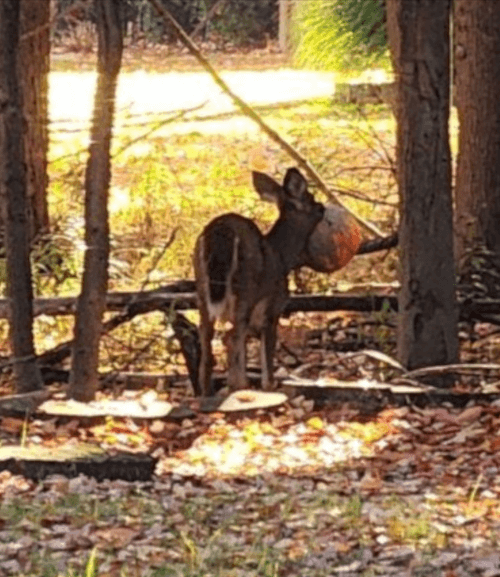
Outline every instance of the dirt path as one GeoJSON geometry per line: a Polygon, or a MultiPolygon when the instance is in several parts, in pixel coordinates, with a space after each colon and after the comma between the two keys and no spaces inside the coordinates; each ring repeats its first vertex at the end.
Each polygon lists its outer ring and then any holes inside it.
{"type": "MultiPolygon", "coordinates": [[[[197,116],[213,115],[233,110],[232,103],[207,74],[202,72],[179,72],[153,73],[138,71],[121,75],[118,88],[117,107],[118,111],[138,115],[178,110],[199,106],[206,103],[202,110],[197,112],[197,116]]],[[[237,94],[249,103],[253,105],[279,103],[331,96],[334,92],[334,73],[286,69],[266,71],[232,71],[223,73],[224,79],[237,94]]],[[[88,122],[91,114],[96,75],[91,72],[53,72],[50,76],[50,117],[52,122],[69,121],[88,122]]]]}

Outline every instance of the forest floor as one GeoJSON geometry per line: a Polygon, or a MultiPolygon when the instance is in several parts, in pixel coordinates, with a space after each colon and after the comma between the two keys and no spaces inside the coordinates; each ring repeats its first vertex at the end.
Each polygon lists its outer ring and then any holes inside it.
{"type": "MultiPolygon", "coordinates": [[[[363,576],[492,577],[500,574],[500,401],[472,400],[464,406],[381,403],[364,390],[370,383],[389,384],[401,375],[383,355],[395,356],[395,315],[389,311],[370,314],[340,312],[300,314],[281,320],[278,372],[357,385],[367,405],[344,402],[322,407],[300,396],[275,409],[233,415],[199,412],[165,314],[147,315],[103,338],[102,372],[147,371],[165,375],[158,390],[112,392],[146,404],[152,396],[192,410],[185,419],[77,419],[1,417],[0,445],[57,447],[80,442],[95,444],[111,452],[121,450],[147,452],[159,460],[152,482],[100,481],[90,478],[53,476],[37,482],[5,470],[0,473],[0,576],[227,577],[363,576]]],[[[163,111],[204,101],[197,75],[185,92],[180,89],[181,76],[200,73],[184,56],[142,52],[125,54],[125,72],[131,81],[118,100],[110,210],[112,235],[111,290],[140,290],[191,276],[191,247],[203,224],[223,210],[237,210],[268,226],[275,214],[257,202],[249,188],[248,171],[255,165],[278,175],[291,163],[284,153],[248,126],[240,114],[217,109],[188,127],[184,117],[172,119],[163,111]],[[211,122],[235,122],[235,130],[206,129],[211,122]],[[165,245],[175,226],[179,229],[173,245],[165,245]],[[142,98],[155,106],[133,109],[142,98]],[[158,96],[176,96],[169,104],[158,96]]],[[[390,234],[395,228],[397,200],[392,170],[394,123],[388,107],[331,104],[331,76],[294,71],[301,89],[305,78],[316,79],[321,90],[277,107],[261,106],[260,114],[319,168],[326,180],[349,206],[390,234]]],[[[64,264],[52,276],[35,275],[37,294],[47,296],[77,294],[82,256],[82,188],[87,132],[92,99],[92,56],[63,53],[53,55],[54,76],[68,74],[64,92],[51,84],[52,128],[50,204],[56,228],[52,248],[64,264]]],[[[394,290],[396,262],[393,252],[355,258],[343,272],[332,276],[304,272],[292,278],[292,287],[307,292],[394,290]]],[[[286,100],[294,89],[282,75],[283,57],[262,51],[254,54],[214,55],[216,66],[236,75],[249,70],[249,88],[258,99],[264,90],[251,84],[257,75],[286,88],[286,100]]],[[[497,362],[498,329],[486,323],[460,327],[462,362],[497,362]]],[[[47,350],[71,335],[71,324],[65,318],[40,318],[35,325],[38,350],[47,350]]],[[[496,372],[482,369],[458,376],[450,393],[497,393],[496,372]]]]}

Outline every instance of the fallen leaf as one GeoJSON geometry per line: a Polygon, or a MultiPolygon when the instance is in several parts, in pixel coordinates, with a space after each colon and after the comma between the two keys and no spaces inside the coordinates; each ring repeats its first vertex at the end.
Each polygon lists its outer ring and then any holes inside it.
{"type": "Polygon", "coordinates": [[[473,406],[468,408],[463,411],[458,415],[457,414],[456,420],[461,423],[464,423],[478,420],[483,413],[484,409],[480,406],[473,406]]]}

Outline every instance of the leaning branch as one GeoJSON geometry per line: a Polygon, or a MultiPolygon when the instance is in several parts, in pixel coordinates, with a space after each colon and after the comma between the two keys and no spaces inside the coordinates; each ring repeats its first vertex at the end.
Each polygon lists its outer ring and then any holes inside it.
{"type": "MultiPolygon", "coordinates": [[[[322,190],[329,200],[343,206],[339,199],[331,191],[315,169],[306,158],[301,155],[297,150],[284,140],[277,132],[267,125],[255,111],[236,94],[235,94],[203,55],[188,35],[159,0],[149,0],[164,20],[173,27],[182,43],[187,47],[189,51],[200,63],[211,76],[216,83],[232,100],[242,111],[246,115],[250,118],[274,141],[292,157],[304,170],[312,181],[322,190]]],[[[344,207],[362,226],[376,236],[379,237],[383,236],[376,226],[361,218],[346,207],[344,207]]]]}

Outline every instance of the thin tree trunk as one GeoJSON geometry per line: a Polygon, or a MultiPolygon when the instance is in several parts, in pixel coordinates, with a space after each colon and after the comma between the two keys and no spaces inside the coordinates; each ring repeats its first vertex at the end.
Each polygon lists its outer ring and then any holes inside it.
{"type": "Polygon", "coordinates": [[[26,172],[24,160],[23,140],[25,126],[22,115],[23,95],[18,76],[19,39],[20,35],[20,9],[18,0],[1,0],[0,5],[0,192],[3,220],[5,224],[5,240],[7,260],[7,285],[10,308],[9,315],[11,344],[14,357],[14,373],[17,393],[27,392],[42,388],[41,374],[36,363],[32,329],[33,315],[32,304],[33,296],[29,255],[29,227],[26,188],[26,172]]]}
{"type": "Polygon", "coordinates": [[[90,150],[85,179],[85,213],[86,229],[85,233],[86,249],[81,293],[78,300],[73,353],[73,364],[70,385],[70,396],[81,401],[88,401],[94,398],[98,383],[98,366],[99,346],[102,329],[102,316],[105,309],[108,275],[109,244],[108,197],[110,178],[110,150],[117,79],[120,67],[123,44],[120,14],[120,0],[98,0],[95,4],[97,15],[98,41],[98,79],[95,98],[90,150]]]}
{"type": "Polygon", "coordinates": [[[388,0],[388,30],[397,75],[398,107],[397,149],[401,220],[399,236],[401,271],[401,291],[399,297],[399,311],[398,350],[400,361],[409,369],[457,362],[458,356],[457,313],[455,302],[455,278],[452,235],[451,166],[448,129],[450,84],[449,47],[450,0],[388,0]]]}
{"type": "Polygon", "coordinates": [[[279,0],[279,30],[278,34],[279,40],[279,47],[281,51],[287,55],[290,51],[290,34],[292,7],[292,0],[279,0]]]}
{"type": "Polygon", "coordinates": [[[468,251],[481,244],[494,253],[494,262],[500,267],[500,97],[500,2],[488,0],[455,0],[455,13],[456,93],[460,128],[455,197],[457,213],[456,218],[456,246],[459,266],[462,272],[466,272],[466,259],[468,251]]]}

